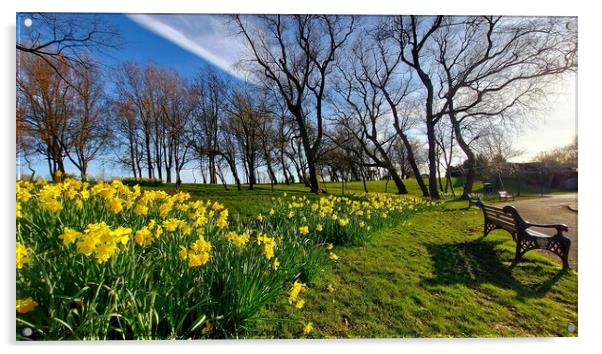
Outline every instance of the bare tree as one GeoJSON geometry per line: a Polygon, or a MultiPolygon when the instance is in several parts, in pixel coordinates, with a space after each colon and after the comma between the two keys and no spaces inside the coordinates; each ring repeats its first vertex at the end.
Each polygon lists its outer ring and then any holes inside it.
{"type": "Polygon", "coordinates": [[[321,193],[318,175],[318,154],[323,136],[323,104],[331,66],[337,59],[342,48],[351,35],[355,27],[355,17],[317,15],[265,16],[242,17],[237,15],[234,20],[250,51],[249,61],[253,63],[257,69],[257,76],[266,82],[277,87],[281,97],[297,123],[300,137],[307,162],[311,192],[321,193]],[[315,134],[310,136],[306,111],[310,104],[313,108],[313,119],[316,129],[315,134]]]}
{"type": "Polygon", "coordinates": [[[192,122],[193,113],[200,100],[200,92],[183,81],[176,72],[172,72],[167,78],[163,89],[166,96],[163,102],[162,112],[164,116],[163,121],[163,133],[165,137],[163,144],[164,163],[167,177],[167,182],[170,183],[172,179],[172,167],[175,171],[176,183],[178,189],[181,184],[181,172],[184,167],[190,160],[191,140],[192,138],[190,126],[192,122]]]}
{"type": "MultiPolygon", "coordinates": [[[[28,142],[29,147],[46,158],[48,162],[50,176],[55,176],[57,171],[65,173],[64,159],[66,154],[64,141],[68,130],[69,121],[72,116],[73,91],[58,74],[56,70],[51,67],[43,60],[37,57],[25,56],[18,56],[19,64],[19,71],[17,77],[17,94],[20,106],[17,125],[21,129],[18,138],[28,142]]],[[[55,67],[61,71],[63,77],[71,75],[71,70],[65,61],[59,61],[55,67]]],[[[18,141],[17,145],[24,145],[18,141]]]]}
{"type": "Polygon", "coordinates": [[[113,113],[115,117],[113,132],[113,136],[115,140],[116,151],[115,155],[118,162],[131,169],[135,179],[142,178],[142,169],[141,164],[144,157],[144,146],[140,135],[141,123],[136,113],[136,105],[128,98],[119,97],[113,103],[113,113]],[[128,155],[124,155],[121,146],[127,146],[128,155]]]}
{"type": "Polygon", "coordinates": [[[99,64],[92,59],[107,50],[120,47],[120,36],[116,28],[97,15],[88,15],[60,13],[29,13],[25,15],[32,21],[31,27],[19,26],[19,35],[17,39],[16,48],[21,53],[32,55],[44,61],[63,80],[70,84],[69,78],[65,75],[64,66],[85,68],[99,64]]]}
{"type": "Polygon", "coordinates": [[[86,180],[90,162],[105,153],[106,149],[112,138],[112,134],[108,106],[108,102],[100,76],[100,72],[94,67],[90,66],[84,70],[75,71],[72,83],[74,92],[72,106],[72,116],[68,121],[65,138],[60,141],[68,159],[80,172],[81,180],[86,180]]]}
{"type": "Polygon", "coordinates": [[[232,133],[238,143],[241,157],[244,165],[250,190],[254,190],[254,186],[257,182],[258,172],[258,164],[262,149],[262,133],[261,126],[265,125],[265,121],[269,115],[261,98],[256,96],[250,92],[249,88],[242,88],[232,93],[228,110],[229,117],[228,124],[228,131],[232,133]]]}
{"type": "Polygon", "coordinates": [[[390,113],[393,119],[392,124],[403,144],[406,157],[424,197],[429,196],[429,192],[423,180],[414,155],[413,146],[408,133],[417,123],[417,111],[416,106],[423,98],[416,94],[416,89],[412,81],[412,72],[403,66],[402,58],[403,52],[390,43],[387,34],[386,25],[382,23],[369,34],[373,41],[368,44],[360,44],[354,52],[358,55],[361,68],[361,79],[367,82],[382,94],[389,107],[390,113]]]}
{"type": "Polygon", "coordinates": [[[140,123],[141,136],[144,149],[143,150],[148,179],[155,177],[154,166],[155,166],[152,152],[153,146],[153,133],[154,123],[159,113],[155,105],[153,92],[151,87],[147,87],[147,83],[153,78],[148,73],[156,70],[147,67],[144,71],[140,69],[139,65],[131,62],[122,65],[118,71],[116,83],[116,89],[118,97],[125,100],[134,107],[140,123]]]}
{"type": "Polygon", "coordinates": [[[194,113],[194,142],[198,157],[202,159],[207,159],[209,182],[211,184],[217,183],[216,159],[219,153],[218,145],[218,137],[219,121],[224,116],[225,110],[225,102],[227,98],[226,82],[213,70],[209,68],[206,68],[198,73],[194,79],[193,86],[200,94],[200,98],[198,106],[194,113]]]}
{"type": "Polygon", "coordinates": [[[428,145],[429,169],[429,194],[432,199],[439,199],[439,194],[437,186],[437,165],[436,150],[435,127],[441,116],[437,114],[436,109],[435,90],[432,77],[429,69],[432,62],[427,54],[429,47],[429,43],[432,39],[433,35],[440,29],[443,18],[442,16],[431,17],[403,16],[398,16],[393,19],[388,27],[384,30],[382,35],[386,35],[397,43],[399,50],[399,56],[402,62],[407,65],[415,71],[425,91],[424,108],[424,120],[426,131],[428,145]]]}
{"type": "Polygon", "coordinates": [[[445,28],[436,36],[438,54],[436,58],[439,67],[438,71],[441,78],[441,90],[439,95],[444,104],[441,113],[448,116],[453,126],[457,142],[467,157],[468,167],[466,182],[462,197],[466,198],[471,191],[475,177],[475,155],[470,146],[470,141],[478,137],[465,134],[486,121],[498,120],[498,124],[505,122],[517,123],[526,113],[535,108],[561,75],[577,70],[577,40],[574,19],[558,18],[528,18],[470,17],[457,22],[454,18],[445,19],[445,28]]]}
{"type": "MultiPolygon", "coordinates": [[[[337,123],[354,136],[361,145],[366,155],[370,157],[376,166],[385,168],[393,180],[400,194],[408,194],[407,189],[391,159],[391,150],[397,134],[388,132],[386,128],[392,125],[386,118],[389,112],[387,103],[381,92],[369,82],[362,68],[352,64],[352,67],[342,67],[340,73],[342,79],[337,89],[349,108],[347,112],[337,109],[341,117],[337,123]]],[[[363,50],[356,45],[355,52],[363,50]]]]}

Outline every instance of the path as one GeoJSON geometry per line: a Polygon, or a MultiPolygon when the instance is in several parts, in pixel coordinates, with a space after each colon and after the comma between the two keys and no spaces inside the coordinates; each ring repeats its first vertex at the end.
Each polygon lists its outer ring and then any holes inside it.
{"type": "MultiPolygon", "coordinates": [[[[547,195],[541,198],[512,201],[497,203],[503,205],[511,204],[516,207],[519,212],[526,220],[538,223],[547,223],[552,224],[561,223],[568,225],[569,231],[564,234],[571,239],[571,246],[569,256],[569,262],[572,269],[578,270],[578,219],[577,204],[578,196],[576,192],[570,194],[565,194],[547,195]]],[[[549,233],[550,229],[539,229],[539,231],[544,231],[549,233]]],[[[542,252],[547,254],[549,252],[542,252]]]]}

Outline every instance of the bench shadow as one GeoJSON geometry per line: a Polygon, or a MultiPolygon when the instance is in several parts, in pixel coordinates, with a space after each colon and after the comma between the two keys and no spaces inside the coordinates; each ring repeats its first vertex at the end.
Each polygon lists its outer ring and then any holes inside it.
{"type": "MultiPolygon", "coordinates": [[[[532,284],[523,284],[514,277],[513,272],[517,271],[517,267],[528,267],[528,261],[523,260],[521,264],[509,263],[503,263],[500,258],[502,251],[495,248],[503,241],[495,241],[479,238],[479,239],[462,243],[440,244],[428,244],[427,249],[431,257],[434,266],[433,277],[422,280],[420,284],[430,287],[442,285],[462,284],[471,288],[478,288],[481,284],[488,283],[501,288],[515,290],[520,297],[537,298],[544,297],[554,285],[569,270],[563,269],[557,271],[553,276],[542,279],[545,275],[538,277],[532,284]]],[[[521,271],[529,272],[529,269],[521,269],[521,271]]]]}

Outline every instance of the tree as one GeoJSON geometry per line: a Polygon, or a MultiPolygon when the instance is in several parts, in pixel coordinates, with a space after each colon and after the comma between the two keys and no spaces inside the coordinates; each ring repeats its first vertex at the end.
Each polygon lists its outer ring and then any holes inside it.
{"type": "MultiPolygon", "coordinates": [[[[342,77],[341,84],[337,89],[349,108],[348,113],[338,109],[342,118],[337,121],[339,125],[345,128],[361,145],[366,155],[370,157],[376,166],[386,169],[396,185],[399,194],[408,194],[407,189],[391,159],[391,151],[396,135],[386,131],[386,127],[391,125],[386,119],[387,107],[385,99],[379,90],[366,78],[365,71],[353,64],[351,68],[341,68],[340,73],[342,77]]],[[[354,52],[362,51],[357,45],[354,52]]]]}
{"type": "Polygon", "coordinates": [[[154,170],[153,157],[151,153],[152,139],[152,126],[154,119],[155,112],[153,112],[151,104],[152,98],[149,97],[142,71],[137,63],[128,62],[120,66],[117,74],[116,87],[117,95],[121,100],[125,100],[128,104],[135,109],[136,114],[139,125],[143,147],[144,162],[146,163],[147,174],[148,178],[154,178],[154,170]]]}
{"type": "Polygon", "coordinates": [[[416,126],[416,105],[422,97],[416,95],[416,90],[412,82],[411,71],[402,67],[402,59],[403,51],[399,50],[392,45],[387,35],[386,24],[379,24],[375,30],[371,31],[369,38],[372,38],[372,43],[369,48],[361,43],[354,52],[358,56],[361,69],[361,79],[368,83],[383,96],[389,107],[389,112],[393,119],[392,124],[404,147],[405,156],[424,197],[429,196],[429,192],[424,182],[414,155],[413,145],[407,132],[416,126]]]}
{"type": "Polygon", "coordinates": [[[113,135],[117,146],[127,146],[128,154],[125,156],[119,148],[115,155],[119,163],[131,169],[135,179],[142,178],[142,171],[141,164],[144,157],[144,152],[142,139],[140,136],[140,120],[136,113],[136,105],[128,98],[118,97],[113,104],[113,113],[115,117],[113,135]]]}
{"type": "Polygon", "coordinates": [[[217,183],[216,159],[219,153],[218,142],[219,135],[218,131],[220,121],[223,117],[225,112],[225,102],[227,98],[227,84],[216,72],[207,68],[198,73],[194,79],[193,86],[199,93],[199,102],[195,111],[193,120],[194,142],[198,157],[202,159],[206,158],[208,163],[209,183],[213,184],[217,183]]]}
{"type": "Polygon", "coordinates": [[[70,85],[70,79],[65,73],[64,66],[87,68],[99,64],[93,60],[95,54],[100,54],[107,49],[118,48],[120,44],[120,36],[116,29],[97,15],[76,15],[60,13],[28,13],[27,17],[32,20],[32,27],[19,26],[20,33],[17,39],[16,48],[19,52],[37,57],[43,61],[54,70],[56,75],[70,85]]]}
{"type": "Polygon", "coordinates": [[[441,26],[443,18],[442,16],[437,16],[433,18],[412,16],[407,17],[403,16],[397,16],[393,20],[388,28],[384,28],[383,35],[395,41],[399,48],[399,56],[402,62],[407,65],[415,71],[425,91],[424,108],[424,121],[426,129],[428,148],[429,176],[429,194],[432,199],[439,199],[439,194],[437,186],[437,164],[436,149],[435,126],[442,117],[436,113],[435,89],[429,69],[431,64],[430,58],[427,54],[429,47],[429,42],[432,38],[433,34],[438,31],[441,26]]]}
{"type": "MultiPolygon", "coordinates": [[[[65,148],[65,141],[73,108],[71,103],[74,92],[62,78],[71,74],[69,67],[65,61],[58,61],[55,67],[63,73],[62,77],[41,58],[28,56],[19,56],[19,71],[17,77],[17,94],[20,106],[17,125],[21,129],[18,138],[27,141],[28,146],[47,159],[50,175],[55,176],[57,171],[64,175],[65,171],[64,161],[66,153],[65,148]]],[[[23,145],[17,141],[17,145],[23,145]]]]}
{"type": "Polygon", "coordinates": [[[68,159],[80,172],[81,179],[85,181],[87,178],[88,168],[92,160],[105,153],[106,149],[112,138],[111,124],[108,112],[108,102],[101,80],[97,80],[101,75],[95,67],[88,68],[74,72],[74,77],[72,81],[74,93],[72,97],[72,116],[68,121],[64,139],[60,141],[68,159]]]}
{"type": "Polygon", "coordinates": [[[299,136],[303,147],[307,164],[311,191],[315,193],[322,192],[319,182],[317,165],[319,158],[318,154],[323,136],[323,103],[332,65],[337,59],[339,54],[355,28],[355,17],[316,15],[294,15],[290,16],[270,15],[243,17],[237,15],[233,18],[240,34],[248,45],[250,54],[249,61],[256,65],[256,76],[268,86],[275,85],[281,97],[297,123],[299,136]],[[316,130],[314,135],[310,136],[307,111],[310,105],[313,110],[312,115],[316,130]]]}
{"type": "Polygon", "coordinates": [[[448,116],[453,127],[457,142],[467,157],[467,176],[462,197],[466,198],[471,191],[475,177],[475,165],[476,157],[469,144],[471,137],[466,134],[478,130],[478,126],[492,124],[492,121],[512,123],[517,124],[526,113],[537,108],[537,104],[555,84],[559,77],[576,69],[577,63],[576,52],[577,48],[576,31],[571,30],[572,20],[557,18],[513,18],[491,17],[468,17],[459,22],[452,18],[444,19],[445,26],[436,37],[438,54],[436,60],[439,65],[438,74],[441,79],[441,89],[439,95],[443,102],[441,113],[448,116]]]}
{"type": "Polygon", "coordinates": [[[232,93],[228,110],[229,117],[227,130],[232,133],[238,143],[242,159],[248,178],[249,190],[253,190],[254,186],[257,182],[257,174],[259,158],[262,151],[262,131],[261,127],[266,125],[265,121],[269,119],[270,114],[265,107],[265,101],[260,97],[253,95],[248,88],[242,88],[232,93]]]}
{"type": "Polygon", "coordinates": [[[200,100],[200,92],[183,81],[176,72],[172,72],[167,78],[163,89],[165,96],[162,109],[163,115],[163,133],[165,137],[163,147],[164,162],[168,184],[172,179],[172,167],[175,171],[176,179],[176,184],[178,188],[181,184],[181,172],[184,167],[190,160],[190,155],[192,135],[190,127],[194,110],[200,100]]]}

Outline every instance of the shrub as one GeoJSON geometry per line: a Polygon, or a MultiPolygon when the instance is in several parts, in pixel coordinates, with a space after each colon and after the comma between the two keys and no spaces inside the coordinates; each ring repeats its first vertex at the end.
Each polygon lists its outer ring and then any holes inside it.
{"type": "Polygon", "coordinates": [[[120,179],[122,183],[127,186],[131,186],[138,185],[142,187],[156,187],[161,186],[164,184],[162,180],[157,178],[137,178],[137,179],[130,177],[120,179]]]}

